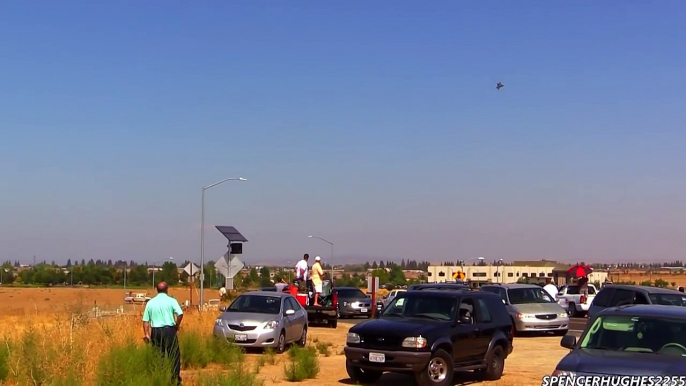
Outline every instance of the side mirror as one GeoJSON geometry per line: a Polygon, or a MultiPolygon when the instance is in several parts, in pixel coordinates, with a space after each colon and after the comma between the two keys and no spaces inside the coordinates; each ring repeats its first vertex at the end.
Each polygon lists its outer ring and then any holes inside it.
{"type": "Polygon", "coordinates": [[[294,315],[295,314],[295,310],[289,309],[290,310],[286,310],[285,313],[286,316],[294,315]]]}
{"type": "Polygon", "coordinates": [[[224,312],[226,312],[227,308],[227,306],[219,306],[219,311],[224,312]]]}
{"type": "Polygon", "coordinates": [[[462,324],[472,324],[472,318],[467,316],[461,316],[459,319],[459,323],[462,324]]]}
{"type": "Polygon", "coordinates": [[[577,341],[575,336],[573,335],[566,335],[562,337],[561,342],[561,347],[565,348],[572,349],[576,346],[577,341]]]}

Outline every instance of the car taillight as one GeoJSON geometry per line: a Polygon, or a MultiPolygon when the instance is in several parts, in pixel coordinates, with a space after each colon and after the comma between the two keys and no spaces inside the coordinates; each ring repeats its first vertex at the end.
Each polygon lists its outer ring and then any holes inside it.
{"type": "Polygon", "coordinates": [[[336,308],[338,303],[337,293],[334,291],[333,293],[332,302],[333,307],[336,308]]]}
{"type": "Polygon", "coordinates": [[[585,304],[587,299],[583,294],[580,298],[581,303],[584,304],[585,304]]]}

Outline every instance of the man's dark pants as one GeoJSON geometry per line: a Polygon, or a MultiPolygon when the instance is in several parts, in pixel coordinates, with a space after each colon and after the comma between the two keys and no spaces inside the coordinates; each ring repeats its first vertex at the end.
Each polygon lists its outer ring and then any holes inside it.
{"type": "Polygon", "coordinates": [[[175,326],[169,327],[151,328],[151,343],[161,351],[170,361],[170,363],[173,367],[173,375],[178,380],[178,384],[181,384],[180,369],[181,369],[180,352],[179,344],[177,334],[177,329],[175,326]]]}

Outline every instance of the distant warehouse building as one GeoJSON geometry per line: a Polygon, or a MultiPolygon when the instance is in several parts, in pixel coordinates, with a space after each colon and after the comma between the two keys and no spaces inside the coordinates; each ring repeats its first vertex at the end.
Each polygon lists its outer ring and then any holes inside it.
{"type": "MultiPolygon", "coordinates": [[[[471,282],[476,286],[495,283],[515,283],[519,281],[526,281],[532,284],[543,284],[546,278],[552,279],[554,283],[561,285],[571,279],[566,272],[572,265],[546,260],[539,261],[515,261],[510,265],[476,265],[454,266],[430,265],[427,270],[427,281],[431,283],[454,282],[456,278],[462,278],[471,282]]],[[[598,282],[603,283],[609,275],[606,271],[595,271],[588,276],[591,283],[598,282]]]]}

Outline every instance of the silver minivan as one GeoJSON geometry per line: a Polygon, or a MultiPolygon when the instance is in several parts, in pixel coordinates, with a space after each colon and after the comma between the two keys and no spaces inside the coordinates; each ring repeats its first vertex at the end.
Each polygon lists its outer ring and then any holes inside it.
{"type": "Polygon", "coordinates": [[[552,332],[557,335],[563,336],[568,332],[569,326],[569,317],[564,309],[556,303],[554,299],[545,291],[540,286],[525,284],[494,284],[481,287],[481,291],[491,292],[500,296],[508,311],[512,319],[516,332],[520,333],[525,332],[552,332]]]}

